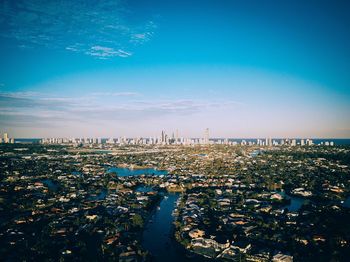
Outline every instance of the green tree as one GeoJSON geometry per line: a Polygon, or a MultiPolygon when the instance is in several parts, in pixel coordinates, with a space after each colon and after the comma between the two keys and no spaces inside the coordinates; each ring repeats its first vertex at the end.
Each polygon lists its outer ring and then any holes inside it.
{"type": "Polygon", "coordinates": [[[144,222],[142,217],[140,216],[142,215],[136,214],[132,217],[132,222],[134,227],[143,227],[144,222]]]}

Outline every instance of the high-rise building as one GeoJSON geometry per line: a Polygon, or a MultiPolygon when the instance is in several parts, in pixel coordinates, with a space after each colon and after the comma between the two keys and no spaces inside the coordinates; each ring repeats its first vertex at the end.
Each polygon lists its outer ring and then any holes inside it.
{"type": "Polygon", "coordinates": [[[9,143],[9,140],[7,132],[6,134],[5,132],[3,137],[4,139],[4,143],[9,143]]]}
{"type": "Polygon", "coordinates": [[[209,128],[207,128],[205,129],[204,138],[204,144],[209,144],[209,128]]]}
{"type": "Polygon", "coordinates": [[[164,130],[162,130],[161,137],[161,143],[164,143],[166,139],[166,135],[164,130]]]}
{"type": "Polygon", "coordinates": [[[108,144],[114,144],[114,142],[113,138],[109,138],[106,142],[108,144]]]}
{"type": "Polygon", "coordinates": [[[307,139],[306,142],[307,145],[309,146],[313,145],[313,141],[311,139],[307,139]]]}

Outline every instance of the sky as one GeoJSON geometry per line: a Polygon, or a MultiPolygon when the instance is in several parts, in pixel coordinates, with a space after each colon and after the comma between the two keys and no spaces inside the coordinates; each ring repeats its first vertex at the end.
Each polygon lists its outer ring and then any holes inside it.
{"type": "Polygon", "coordinates": [[[251,138],[258,137],[350,138],[350,1],[318,0],[299,1],[259,0],[197,0],[88,0],[0,0],[0,133],[8,132],[11,137],[24,138],[57,137],[114,137],[159,136],[162,129],[170,134],[176,130],[184,137],[203,137],[205,128],[209,128],[211,137],[251,138]]]}

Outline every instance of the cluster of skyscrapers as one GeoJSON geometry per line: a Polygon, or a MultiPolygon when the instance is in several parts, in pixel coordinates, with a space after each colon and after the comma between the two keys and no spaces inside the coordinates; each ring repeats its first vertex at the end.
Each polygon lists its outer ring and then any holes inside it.
{"type": "Polygon", "coordinates": [[[102,144],[102,139],[100,138],[44,138],[39,141],[43,144],[102,144]]]}
{"type": "MultiPolygon", "coordinates": [[[[248,145],[269,146],[310,146],[315,145],[313,140],[311,139],[278,139],[267,138],[263,139],[256,139],[256,141],[252,140],[253,139],[245,140],[244,139],[239,143],[242,145],[248,145]]],[[[319,145],[330,146],[334,146],[334,142],[332,141],[323,141],[325,142],[320,142],[319,145]]],[[[236,142],[234,142],[234,144],[239,144],[236,142]]]]}
{"type": "Polygon", "coordinates": [[[10,138],[8,135],[8,133],[4,133],[2,137],[0,133],[0,143],[14,143],[14,138],[10,138]]]}
{"type": "MultiPolygon", "coordinates": [[[[169,135],[163,130],[159,136],[145,138],[141,137],[133,138],[122,137],[105,139],[99,138],[51,138],[42,139],[40,143],[47,144],[85,144],[83,145],[91,144],[91,145],[95,144],[136,145],[207,145],[212,144],[235,145],[241,144],[242,145],[274,146],[310,146],[314,145],[313,139],[274,139],[270,138],[260,139],[230,139],[226,138],[222,139],[218,138],[210,138],[209,132],[209,128],[205,128],[203,138],[190,138],[180,137],[178,130],[169,135]]],[[[334,146],[334,141],[326,141],[321,144],[327,146],[334,146]]]]}
{"type": "Polygon", "coordinates": [[[207,127],[203,138],[189,138],[179,137],[179,133],[177,129],[175,133],[174,131],[171,136],[167,134],[163,129],[160,136],[157,136],[146,138],[139,137],[135,138],[130,138],[124,137],[104,139],[100,138],[45,138],[41,140],[41,144],[103,144],[101,143],[107,144],[130,145],[181,145],[204,144],[209,144],[213,142],[209,140],[209,130],[207,127]]]}
{"type": "MultiPolygon", "coordinates": [[[[306,146],[304,145],[310,146],[314,144],[312,139],[300,139],[298,142],[297,139],[283,139],[275,140],[277,139],[272,140],[272,138],[267,138],[265,139],[257,139],[257,140],[256,144],[262,146],[273,146],[284,145],[295,146],[299,145],[302,146],[306,146]]],[[[324,142],[328,145],[334,145],[334,142],[324,142]]]]}

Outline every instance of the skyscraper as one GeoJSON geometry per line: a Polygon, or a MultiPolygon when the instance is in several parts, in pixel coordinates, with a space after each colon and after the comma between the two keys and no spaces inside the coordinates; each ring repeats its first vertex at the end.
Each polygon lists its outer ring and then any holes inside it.
{"type": "Polygon", "coordinates": [[[204,144],[209,144],[209,128],[207,128],[205,129],[204,138],[204,144]]]}
{"type": "Polygon", "coordinates": [[[4,143],[9,143],[9,140],[7,132],[6,134],[5,132],[3,137],[4,139],[4,143]]]}
{"type": "Polygon", "coordinates": [[[166,135],[164,130],[162,130],[161,137],[161,143],[164,143],[166,139],[166,135]]]}

